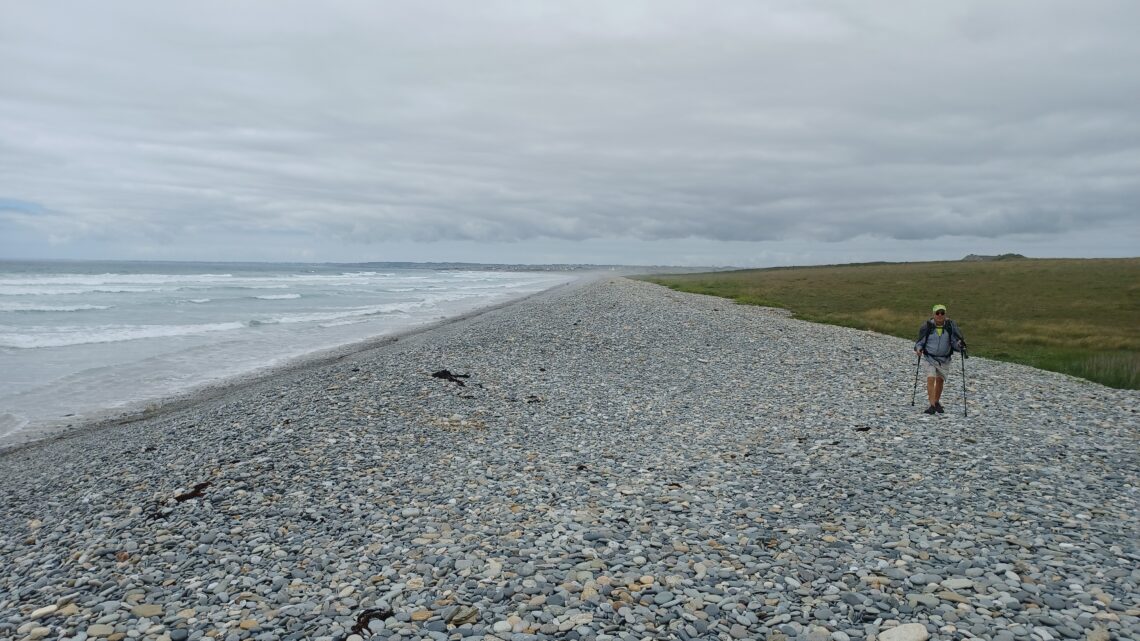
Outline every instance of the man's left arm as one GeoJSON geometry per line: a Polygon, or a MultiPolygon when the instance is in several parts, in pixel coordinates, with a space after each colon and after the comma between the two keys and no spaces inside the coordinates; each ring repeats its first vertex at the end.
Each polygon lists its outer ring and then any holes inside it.
{"type": "Polygon", "coordinates": [[[957,343],[957,347],[959,351],[965,352],[966,348],[966,342],[962,333],[955,321],[952,326],[952,331],[954,336],[956,336],[957,343]]]}

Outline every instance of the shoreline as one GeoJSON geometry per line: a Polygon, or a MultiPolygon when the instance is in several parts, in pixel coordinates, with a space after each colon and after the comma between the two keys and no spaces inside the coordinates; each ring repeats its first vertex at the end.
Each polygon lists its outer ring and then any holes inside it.
{"type": "Polygon", "coordinates": [[[319,350],[290,360],[279,365],[267,367],[221,380],[194,386],[189,391],[131,403],[124,408],[94,411],[89,418],[77,424],[67,426],[62,418],[56,423],[34,427],[30,429],[21,428],[15,433],[0,438],[0,458],[43,443],[61,440],[82,433],[107,430],[165,416],[169,414],[190,409],[260,385],[272,384],[278,379],[297,375],[326,365],[372,352],[417,335],[430,332],[517,304],[530,299],[568,288],[579,287],[609,274],[601,272],[576,274],[572,279],[549,288],[497,303],[473,309],[460,315],[331,348],[319,350]]]}
{"type": "Polygon", "coordinates": [[[0,457],[0,563],[14,569],[0,580],[0,638],[77,640],[132,636],[150,641],[245,640],[258,641],[612,641],[732,639],[888,641],[897,634],[1006,641],[1140,637],[1140,579],[1135,488],[1139,486],[1140,394],[983,358],[968,361],[969,416],[965,418],[955,370],[943,398],[947,413],[930,417],[911,405],[914,357],[907,339],[792,319],[781,313],[623,278],[601,278],[546,290],[521,301],[247,386],[186,408],[105,430],[89,430],[0,457]]]}

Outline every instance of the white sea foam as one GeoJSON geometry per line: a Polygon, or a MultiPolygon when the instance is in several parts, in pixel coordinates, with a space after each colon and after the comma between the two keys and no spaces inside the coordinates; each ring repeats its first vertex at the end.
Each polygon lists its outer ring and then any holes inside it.
{"type": "Polygon", "coordinates": [[[82,305],[51,305],[31,303],[22,303],[16,302],[8,303],[0,302],[0,312],[73,312],[111,309],[113,306],[84,304],[82,305]]]}
{"type": "Polygon", "coordinates": [[[300,294],[291,293],[293,294],[267,295],[263,295],[255,296],[254,298],[265,300],[284,300],[297,299],[302,298],[300,294]]]}
{"type": "Polygon", "coordinates": [[[44,296],[67,295],[97,294],[142,293],[164,291],[164,288],[147,286],[128,286],[100,285],[88,287],[68,286],[43,286],[37,285],[28,287],[18,286],[0,286],[0,296],[44,296]]]}
{"type": "Polygon", "coordinates": [[[0,347],[11,347],[19,349],[29,349],[130,341],[142,339],[179,337],[242,329],[247,325],[238,322],[210,323],[188,325],[119,325],[43,327],[17,328],[6,325],[0,325],[0,347]]]}
{"type": "Polygon", "coordinates": [[[323,328],[328,328],[351,325],[354,325],[368,322],[368,318],[357,318],[355,319],[349,319],[330,322],[320,324],[319,326],[323,328]]]}
{"type": "Polygon", "coordinates": [[[96,274],[79,274],[64,273],[56,274],[28,276],[0,275],[0,295],[74,295],[94,293],[132,293],[164,291],[190,285],[217,286],[233,279],[231,274],[116,274],[112,273],[96,274]]]}
{"type": "Polygon", "coordinates": [[[209,298],[199,298],[197,299],[190,299],[186,302],[197,304],[202,304],[207,303],[213,300],[209,298]]]}
{"type": "Polygon", "coordinates": [[[231,274],[194,274],[190,275],[166,274],[76,274],[63,273],[41,276],[0,276],[0,287],[11,286],[36,286],[81,285],[91,287],[105,285],[161,284],[191,282],[211,282],[220,283],[234,278],[231,274]]]}
{"type": "Polygon", "coordinates": [[[372,306],[352,308],[326,312],[317,312],[294,314],[275,317],[258,319],[254,322],[259,325],[280,324],[313,323],[325,322],[387,314],[406,313],[430,304],[425,300],[396,303],[391,303],[372,306]]]}

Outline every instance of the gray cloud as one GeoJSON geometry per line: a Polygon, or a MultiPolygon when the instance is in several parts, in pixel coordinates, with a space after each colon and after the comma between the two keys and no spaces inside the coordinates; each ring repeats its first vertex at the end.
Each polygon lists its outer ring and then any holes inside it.
{"type": "Polygon", "coordinates": [[[574,3],[348,2],[332,8],[297,2],[196,3],[179,7],[132,1],[61,7],[26,2],[5,7],[0,42],[0,201],[28,203],[23,207],[0,207],[0,232],[22,240],[46,238],[59,245],[118,241],[175,245],[187,238],[310,238],[315,246],[432,242],[655,241],[851,242],[867,237],[905,241],[954,237],[993,239],[1059,235],[1098,227],[1139,237],[1140,169],[1139,42],[1140,6],[1133,2],[880,3],[791,1],[770,3],[621,2],[574,3]]]}

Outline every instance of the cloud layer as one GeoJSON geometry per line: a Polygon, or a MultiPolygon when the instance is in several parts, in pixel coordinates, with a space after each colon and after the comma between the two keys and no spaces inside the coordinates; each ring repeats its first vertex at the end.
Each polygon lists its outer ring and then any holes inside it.
{"type": "Polygon", "coordinates": [[[951,238],[1002,239],[1028,234],[1051,238],[1093,229],[1140,238],[1140,73],[1139,4],[1131,1],[1055,2],[663,2],[529,3],[507,2],[259,2],[9,4],[0,28],[0,234],[72,248],[94,243],[176,247],[185,241],[302,239],[320,246],[473,241],[490,245],[547,241],[726,241],[843,243],[860,238],[912,241],[951,238]]]}

